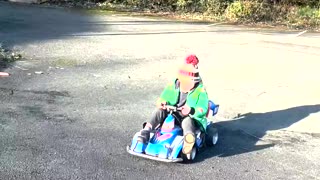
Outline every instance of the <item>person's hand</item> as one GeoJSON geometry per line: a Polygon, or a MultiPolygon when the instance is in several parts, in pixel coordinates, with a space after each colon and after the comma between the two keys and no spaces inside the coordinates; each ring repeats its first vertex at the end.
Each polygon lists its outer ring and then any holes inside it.
{"type": "Polygon", "coordinates": [[[165,105],[168,103],[164,101],[158,101],[157,104],[157,108],[165,110],[166,109],[165,105]]]}
{"type": "Polygon", "coordinates": [[[189,105],[185,105],[181,107],[181,113],[186,116],[187,115],[191,112],[191,107],[187,106],[189,105]]]}

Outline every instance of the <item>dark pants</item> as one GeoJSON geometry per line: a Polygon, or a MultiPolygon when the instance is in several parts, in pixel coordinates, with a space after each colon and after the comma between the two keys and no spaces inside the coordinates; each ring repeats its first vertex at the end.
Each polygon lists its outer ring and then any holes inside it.
{"type": "MultiPolygon", "coordinates": [[[[184,116],[179,112],[174,113],[175,116],[178,120],[179,126],[180,124],[183,130],[183,134],[191,133],[195,134],[195,131],[197,128],[195,121],[189,116],[184,116]],[[181,121],[181,125],[180,123],[181,121]]],[[[162,124],[169,113],[165,110],[157,109],[153,114],[150,123],[152,125],[152,129],[156,128],[157,126],[162,124]]]]}

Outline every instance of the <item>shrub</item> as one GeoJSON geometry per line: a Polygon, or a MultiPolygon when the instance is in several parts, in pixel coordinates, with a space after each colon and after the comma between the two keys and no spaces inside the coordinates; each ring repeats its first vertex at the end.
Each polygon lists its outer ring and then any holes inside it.
{"type": "Polygon", "coordinates": [[[257,3],[246,1],[236,1],[232,3],[227,7],[225,15],[229,20],[233,20],[237,21],[247,19],[253,15],[255,13],[257,5],[255,4],[257,3]]]}
{"type": "Polygon", "coordinates": [[[315,7],[319,7],[320,3],[320,1],[318,0],[281,0],[280,3],[282,5],[298,6],[306,6],[315,7]]]}
{"type": "Polygon", "coordinates": [[[225,13],[226,18],[233,21],[268,21],[273,20],[276,14],[274,11],[275,8],[272,4],[263,2],[255,1],[235,1],[229,5],[226,10],[225,13]]]}
{"type": "Polygon", "coordinates": [[[176,8],[176,0],[125,0],[124,4],[131,6],[138,7],[142,9],[146,8],[148,9],[159,10],[174,11],[176,8]]]}
{"type": "Polygon", "coordinates": [[[9,63],[13,62],[22,58],[21,54],[16,53],[12,52],[10,52],[7,48],[6,50],[2,44],[1,42],[0,45],[0,65],[2,62],[9,63]]]}
{"type": "Polygon", "coordinates": [[[205,0],[205,2],[203,4],[204,8],[205,6],[205,11],[210,14],[217,15],[222,15],[225,11],[229,4],[232,0],[205,0]]]}
{"type": "Polygon", "coordinates": [[[319,26],[320,24],[320,8],[312,8],[308,6],[306,7],[295,7],[288,16],[288,19],[291,24],[295,26],[319,26]]]}
{"type": "Polygon", "coordinates": [[[200,10],[201,12],[201,0],[200,1],[196,0],[177,0],[176,5],[177,3],[177,9],[184,12],[195,12],[200,10]]]}
{"type": "Polygon", "coordinates": [[[227,7],[229,2],[233,0],[176,0],[177,2],[177,9],[181,11],[188,12],[196,12],[207,13],[217,15],[222,15],[227,7]]]}
{"type": "Polygon", "coordinates": [[[298,9],[297,13],[299,17],[303,18],[312,19],[320,18],[320,7],[319,9],[311,8],[308,6],[307,7],[303,7],[299,8],[298,9]]]}

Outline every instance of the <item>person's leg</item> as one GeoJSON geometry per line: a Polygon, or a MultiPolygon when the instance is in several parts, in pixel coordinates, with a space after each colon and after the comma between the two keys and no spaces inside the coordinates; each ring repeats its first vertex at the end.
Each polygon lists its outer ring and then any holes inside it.
{"type": "Polygon", "coordinates": [[[185,118],[184,118],[182,122],[182,126],[184,138],[183,150],[182,150],[184,154],[190,154],[193,147],[196,139],[195,136],[196,125],[194,121],[195,120],[190,117],[189,116],[185,118]]]}
{"type": "Polygon", "coordinates": [[[154,129],[159,125],[162,123],[163,123],[164,119],[167,117],[168,113],[166,110],[158,109],[157,110],[153,112],[150,122],[146,124],[146,126],[149,130],[149,128],[153,130],[154,129]]]}
{"type": "Polygon", "coordinates": [[[149,141],[150,135],[151,130],[153,130],[159,125],[163,122],[167,115],[168,114],[166,110],[158,109],[157,110],[153,112],[150,122],[147,122],[147,123],[144,128],[140,131],[140,135],[138,136],[138,140],[145,143],[149,141]]]}

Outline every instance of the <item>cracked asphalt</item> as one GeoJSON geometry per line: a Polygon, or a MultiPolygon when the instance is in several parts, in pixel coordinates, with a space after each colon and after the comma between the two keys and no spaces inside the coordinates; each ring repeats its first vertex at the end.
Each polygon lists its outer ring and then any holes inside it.
{"type": "Polygon", "coordinates": [[[296,32],[284,32],[257,30],[228,26],[210,26],[206,23],[187,23],[164,20],[112,15],[89,15],[84,11],[0,2],[0,41],[7,47],[22,54],[23,60],[0,67],[0,71],[9,72],[10,77],[0,77],[0,179],[7,179],[193,179],[319,179],[320,171],[320,131],[319,74],[320,39],[318,34],[307,33],[295,38],[296,32]],[[141,129],[142,123],[150,118],[156,99],[169,79],[173,77],[176,65],[189,53],[196,53],[200,59],[200,70],[211,99],[222,105],[218,116],[212,119],[217,125],[220,137],[218,145],[200,152],[194,164],[169,164],[133,157],[126,152],[126,148],[135,132],[141,129]]]}

